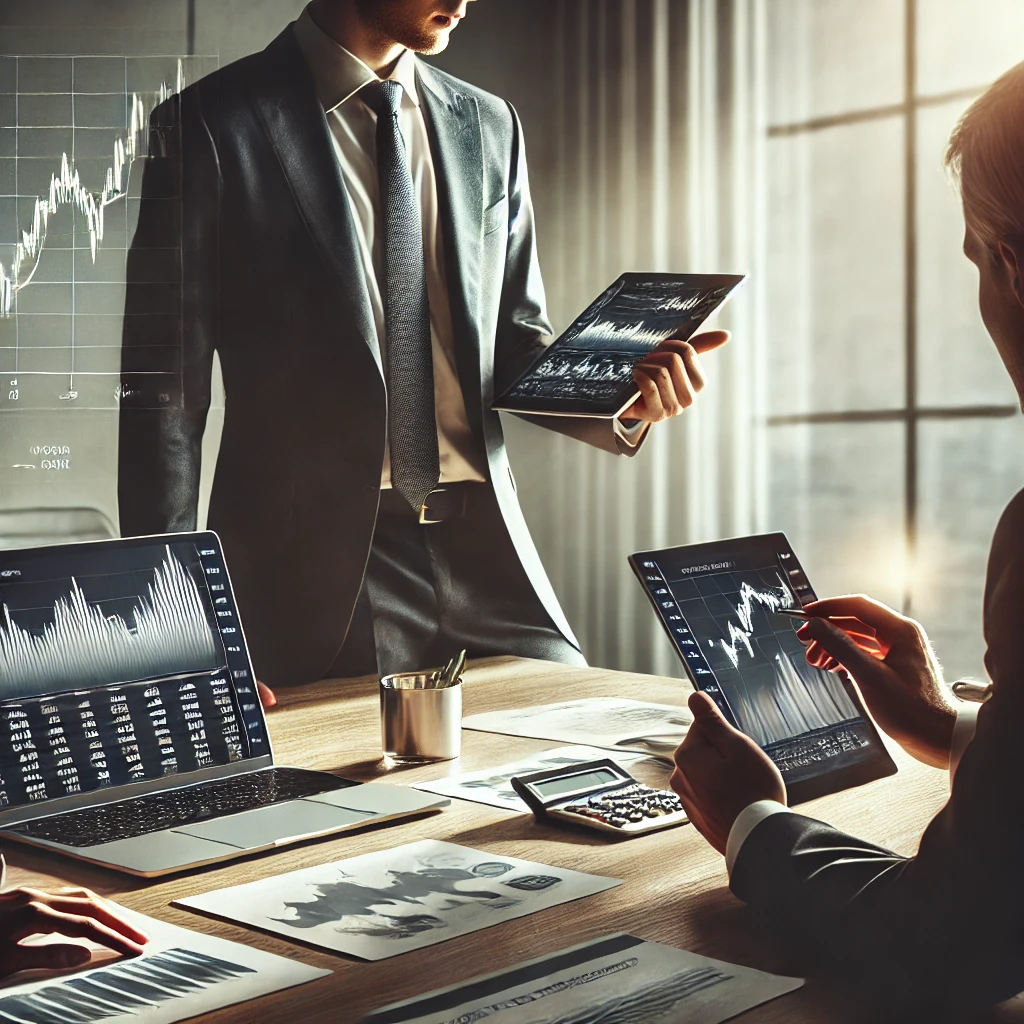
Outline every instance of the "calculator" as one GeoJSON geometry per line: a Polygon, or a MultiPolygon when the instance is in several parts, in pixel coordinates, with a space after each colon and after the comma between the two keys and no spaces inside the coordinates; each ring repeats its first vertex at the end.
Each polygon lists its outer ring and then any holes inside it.
{"type": "Polygon", "coordinates": [[[639,782],[610,758],[569,765],[511,778],[511,785],[539,820],[548,819],[560,824],[569,823],[625,836],[634,836],[686,823],[688,819],[681,803],[674,793],[649,787],[639,782]]]}

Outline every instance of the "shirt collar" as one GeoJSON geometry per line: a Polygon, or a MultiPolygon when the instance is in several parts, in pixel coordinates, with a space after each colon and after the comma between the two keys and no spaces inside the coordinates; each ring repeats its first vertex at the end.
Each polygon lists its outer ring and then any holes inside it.
{"type": "MultiPolygon", "coordinates": [[[[330,37],[314,22],[307,6],[294,24],[295,37],[313,76],[318,97],[326,112],[330,112],[352,97],[368,83],[378,80],[378,76],[369,66],[330,37]]],[[[397,61],[389,79],[399,82],[403,88],[403,97],[418,107],[419,101],[416,86],[416,60],[413,51],[405,50],[397,61]]]]}

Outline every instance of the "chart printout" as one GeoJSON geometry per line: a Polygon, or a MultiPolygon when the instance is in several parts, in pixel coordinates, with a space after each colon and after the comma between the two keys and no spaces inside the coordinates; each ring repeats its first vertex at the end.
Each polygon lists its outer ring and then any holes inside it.
{"type": "MultiPolygon", "coordinates": [[[[284,957],[199,932],[184,929],[116,905],[114,911],[150,937],[141,957],[130,959],[112,957],[108,951],[85,940],[68,939],[60,935],[30,940],[33,945],[47,942],[53,938],[91,947],[94,958],[82,969],[71,973],[27,972],[13,978],[13,983],[0,989],[0,1021],[4,1024],[167,1024],[200,1017],[218,1009],[326,976],[331,972],[311,967],[294,957],[284,957]]],[[[247,1019],[259,1020],[258,1008],[247,1019]]]]}
{"type": "Polygon", "coordinates": [[[256,708],[249,667],[219,546],[199,540],[143,540],[20,550],[0,553],[0,809],[226,764],[268,752],[264,726],[256,708]]]}
{"type": "Polygon", "coordinates": [[[468,848],[456,844],[427,839],[377,851],[178,899],[176,905],[282,935],[288,939],[371,960],[381,960],[496,925],[607,890],[621,884],[621,880],[468,848]]]}
{"type": "Polygon", "coordinates": [[[362,1024],[467,1024],[481,1020],[497,1024],[719,1024],[755,1006],[800,988],[804,980],[773,975],[620,933],[602,937],[384,1007],[368,1015],[362,1024]]]}
{"type": "Polygon", "coordinates": [[[796,632],[802,621],[780,613],[814,600],[814,594],[798,561],[788,546],[777,547],[769,537],[747,539],[730,551],[726,545],[715,545],[713,557],[703,556],[698,546],[635,555],[636,567],[695,685],[713,698],[730,721],[757,742],[770,755],[789,784],[872,758],[872,731],[837,675],[809,666],[796,632]]]}

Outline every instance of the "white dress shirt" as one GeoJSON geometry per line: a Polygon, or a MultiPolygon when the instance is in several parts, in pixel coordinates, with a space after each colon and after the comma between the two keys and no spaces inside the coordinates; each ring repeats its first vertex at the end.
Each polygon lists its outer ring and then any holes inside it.
{"type": "MultiPolygon", "coordinates": [[[[766,818],[777,813],[792,813],[791,809],[779,802],[772,800],[760,800],[750,804],[736,817],[727,840],[726,857],[726,867],[730,876],[743,843],[756,826],[766,818]]],[[[973,737],[981,704],[963,702],[959,706],[951,745],[949,771],[951,784],[964,751],[973,737]]]]}
{"type": "MultiPolygon", "coordinates": [[[[317,94],[325,110],[353,216],[381,356],[386,368],[387,358],[384,304],[381,285],[384,280],[384,251],[376,157],[376,114],[356,95],[362,87],[379,78],[371,68],[324,33],[311,17],[307,6],[294,25],[295,37],[314,78],[317,94]]],[[[431,328],[435,406],[441,482],[485,481],[485,453],[474,441],[457,372],[435,173],[417,86],[415,54],[405,50],[389,77],[404,87],[398,119],[421,212],[431,328]]],[[[386,452],[381,487],[390,487],[390,459],[386,452]]]]}

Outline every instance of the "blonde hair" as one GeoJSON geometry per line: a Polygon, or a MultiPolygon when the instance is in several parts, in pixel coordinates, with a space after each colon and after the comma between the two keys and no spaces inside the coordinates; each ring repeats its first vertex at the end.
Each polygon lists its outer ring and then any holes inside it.
{"type": "Polygon", "coordinates": [[[960,191],[966,223],[990,249],[999,241],[1024,243],[1024,61],[1003,74],[960,118],[949,139],[944,162],[960,191]]]}

